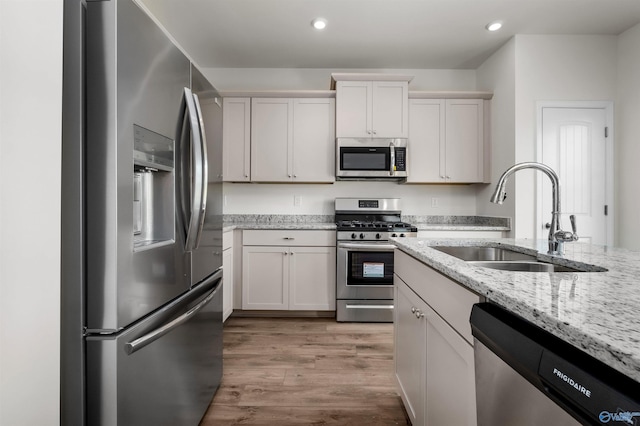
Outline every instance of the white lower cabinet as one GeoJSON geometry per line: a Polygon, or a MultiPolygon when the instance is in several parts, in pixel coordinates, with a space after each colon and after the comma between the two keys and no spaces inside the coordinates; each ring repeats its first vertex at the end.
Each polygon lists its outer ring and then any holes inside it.
{"type": "Polygon", "coordinates": [[[335,310],[335,264],[336,260],[335,241],[335,232],[326,231],[245,231],[243,247],[242,282],[242,310],[335,310]]]}
{"type": "Polygon", "coordinates": [[[395,377],[401,397],[413,426],[476,425],[475,377],[473,348],[468,321],[472,304],[481,300],[478,296],[402,252],[396,251],[394,283],[395,287],[394,349],[395,377]]]}
{"type": "Polygon", "coordinates": [[[426,312],[427,306],[405,283],[394,275],[395,298],[394,323],[395,374],[401,397],[412,425],[424,425],[425,394],[426,382],[426,318],[419,318],[420,313],[426,312]]]}
{"type": "Polygon", "coordinates": [[[223,265],[223,321],[226,321],[233,311],[234,276],[233,249],[233,231],[228,231],[223,234],[223,258],[222,256],[223,265]]]}

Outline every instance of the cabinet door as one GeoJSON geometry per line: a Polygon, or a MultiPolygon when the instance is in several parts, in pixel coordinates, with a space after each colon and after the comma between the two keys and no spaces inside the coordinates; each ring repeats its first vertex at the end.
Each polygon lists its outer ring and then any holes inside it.
{"type": "Polygon", "coordinates": [[[263,310],[287,310],[289,304],[288,279],[289,257],[288,248],[284,247],[256,246],[247,246],[243,248],[242,281],[242,308],[248,310],[252,309],[263,310]]]}
{"type": "Polygon", "coordinates": [[[372,137],[371,131],[372,125],[371,120],[372,114],[371,110],[372,106],[372,85],[370,81],[338,81],[336,84],[336,137],[372,137]]]}
{"type": "Polygon", "coordinates": [[[303,182],[335,182],[335,99],[303,99],[294,99],[293,116],[293,180],[303,182]]]}
{"type": "Polygon", "coordinates": [[[222,172],[224,181],[232,181],[239,182],[250,181],[250,98],[223,98],[223,159],[222,172]]]}
{"type": "Polygon", "coordinates": [[[290,154],[293,138],[293,99],[273,98],[253,98],[251,109],[251,180],[272,182],[291,181],[291,171],[290,154]]]}
{"type": "Polygon", "coordinates": [[[372,118],[371,136],[379,138],[404,138],[408,137],[408,127],[409,123],[408,116],[408,82],[388,81],[390,82],[372,82],[372,118]]]}
{"type": "Polygon", "coordinates": [[[466,183],[483,181],[484,156],[483,133],[483,99],[451,99],[446,101],[446,150],[445,154],[447,182],[459,182],[466,183]]]}
{"type": "Polygon", "coordinates": [[[426,312],[427,306],[396,274],[394,280],[395,303],[394,316],[394,352],[395,374],[401,397],[407,413],[413,426],[424,426],[426,358],[426,319],[419,314],[426,312]]]}
{"type": "Polygon", "coordinates": [[[426,314],[427,318],[426,385],[426,425],[432,426],[449,425],[459,425],[476,426],[476,414],[474,355],[472,346],[458,334],[432,309],[427,308],[426,314]]]}
{"type": "Polygon", "coordinates": [[[291,247],[289,258],[290,265],[289,286],[289,310],[335,310],[336,251],[334,247],[291,247]]]}
{"type": "Polygon", "coordinates": [[[233,311],[233,295],[234,287],[233,260],[233,248],[228,248],[223,251],[223,321],[226,321],[233,311]]]}
{"type": "Polygon", "coordinates": [[[407,182],[414,183],[421,183],[444,182],[444,166],[443,158],[445,139],[445,101],[441,99],[410,99],[409,104],[409,118],[408,174],[407,182]]]}

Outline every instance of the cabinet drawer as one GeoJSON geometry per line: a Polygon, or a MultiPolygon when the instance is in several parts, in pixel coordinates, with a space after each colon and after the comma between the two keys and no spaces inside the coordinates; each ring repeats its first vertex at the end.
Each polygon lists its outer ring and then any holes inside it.
{"type": "Polygon", "coordinates": [[[321,230],[247,230],[243,232],[243,246],[251,245],[256,246],[335,246],[336,242],[336,236],[335,231],[321,230]]]}
{"type": "Polygon", "coordinates": [[[480,301],[481,297],[403,252],[396,249],[394,261],[394,271],[416,293],[465,339],[471,344],[473,341],[469,319],[472,305],[480,301]]]}

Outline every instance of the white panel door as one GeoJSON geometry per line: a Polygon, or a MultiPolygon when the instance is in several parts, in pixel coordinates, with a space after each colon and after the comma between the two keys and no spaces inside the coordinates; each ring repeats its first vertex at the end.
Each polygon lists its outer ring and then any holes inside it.
{"type": "Polygon", "coordinates": [[[378,138],[404,138],[408,137],[408,82],[372,82],[372,94],[372,136],[378,138]]]}
{"type": "Polygon", "coordinates": [[[242,182],[250,180],[250,98],[223,98],[223,168],[222,172],[224,181],[242,182]]]}
{"type": "Polygon", "coordinates": [[[444,158],[444,168],[441,164],[441,170],[445,170],[445,177],[448,182],[479,182],[483,180],[484,151],[483,100],[479,99],[448,99],[446,103],[446,150],[444,158]]]}
{"type": "Polygon", "coordinates": [[[290,247],[289,261],[290,265],[289,294],[289,310],[335,310],[335,303],[336,251],[335,247],[290,247]]]}
{"type": "MultiPolygon", "coordinates": [[[[607,219],[605,214],[607,179],[607,156],[605,132],[606,122],[606,112],[604,108],[569,108],[543,107],[542,112],[542,161],[556,171],[560,180],[561,194],[561,229],[572,230],[568,216],[574,214],[577,220],[577,231],[581,241],[597,244],[607,244],[607,219]]],[[[551,185],[547,177],[541,177],[538,203],[541,207],[537,227],[538,238],[546,238],[547,234],[546,224],[550,222],[552,207],[551,185]]]]}
{"type": "Polygon", "coordinates": [[[293,138],[293,180],[301,182],[335,182],[335,100],[326,98],[317,99],[311,98],[294,99],[293,138]]]}
{"type": "Polygon", "coordinates": [[[410,99],[409,104],[409,140],[407,165],[408,171],[407,182],[415,183],[444,181],[444,171],[440,171],[440,154],[444,152],[445,136],[445,101],[441,99],[410,99]]]}
{"type": "Polygon", "coordinates": [[[242,309],[247,310],[255,309],[262,310],[287,310],[289,303],[288,279],[289,263],[289,251],[287,247],[254,246],[243,247],[242,272],[242,309]]]}
{"type": "Polygon", "coordinates": [[[290,153],[293,137],[293,99],[279,98],[252,98],[251,112],[251,180],[273,182],[288,181],[292,179],[291,172],[290,153]]]}
{"type": "Polygon", "coordinates": [[[403,403],[412,426],[425,426],[426,354],[427,337],[426,326],[426,318],[420,314],[427,311],[428,307],[398,276],[394,274],[394,293],[395,297],[394,320],[394,353],[395,375],[403,403]]]}
{"type": "Polygon", "coordinates": [[[336,87],[336,137],[371,137],[371,81],[338,81],[336,87]]]}
{"type": "Polygon", "coordinates": [[[425,414],[427,426],[456,425],[477,426],[476,416],[475,372],[473,347],[464,339],[432,309],[426,308],[427,325],[426,374],[426,403],[425,414]]]}

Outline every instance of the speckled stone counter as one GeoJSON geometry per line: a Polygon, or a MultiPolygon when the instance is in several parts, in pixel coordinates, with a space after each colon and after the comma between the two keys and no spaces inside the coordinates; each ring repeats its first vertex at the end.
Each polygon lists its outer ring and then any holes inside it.
{"type": "Polygon", "coordinates": [[[580,243],[565,243],[565,256],[554,259],[568,266],[597,267],[607,268],[607,272],[589,272],[537,273],[504,271],[474,266],[454,257],[430,248],[436,245],[476,245],[511,248],[524,253],[535,254],[542,260],[549,260],[546,241],[501,239],[449,239],[398,238],[394,240],[399,249],[437,270],[471,290],[504,307],[579,348],[635,380],[640,382],[640,253],[626,250],[580,243]]]}
{"type": "MultiPolygon", "coordinates": [[[[224,232],[235,229],[270,229],[331,230],[336,229],[334,215],[260,215],[250,214],[248,215],[224,215],[224,232]]],[[[427,216],[403,215],[402,220],[416,226],[419,231],[428,230],[461,231],[510,231],[510,218],[505,218],[474,216],[427,216]]]]}
{"type": "Polygon", "coordinates": [[[419,231],[501,231],[506,232],[511,229],[511,222],[510,218],[475,216],[437,216],[433,215],[427,216],[403,215],[402,220],[416,226],[419,231]]]}
{"type": "Polygon", "coordinates": [[[308,230],[336,230],[335,219],[334,215],[225,215],[223,223],[224,225],[223,232],[235,229],[285,229],[308,230]]]}

